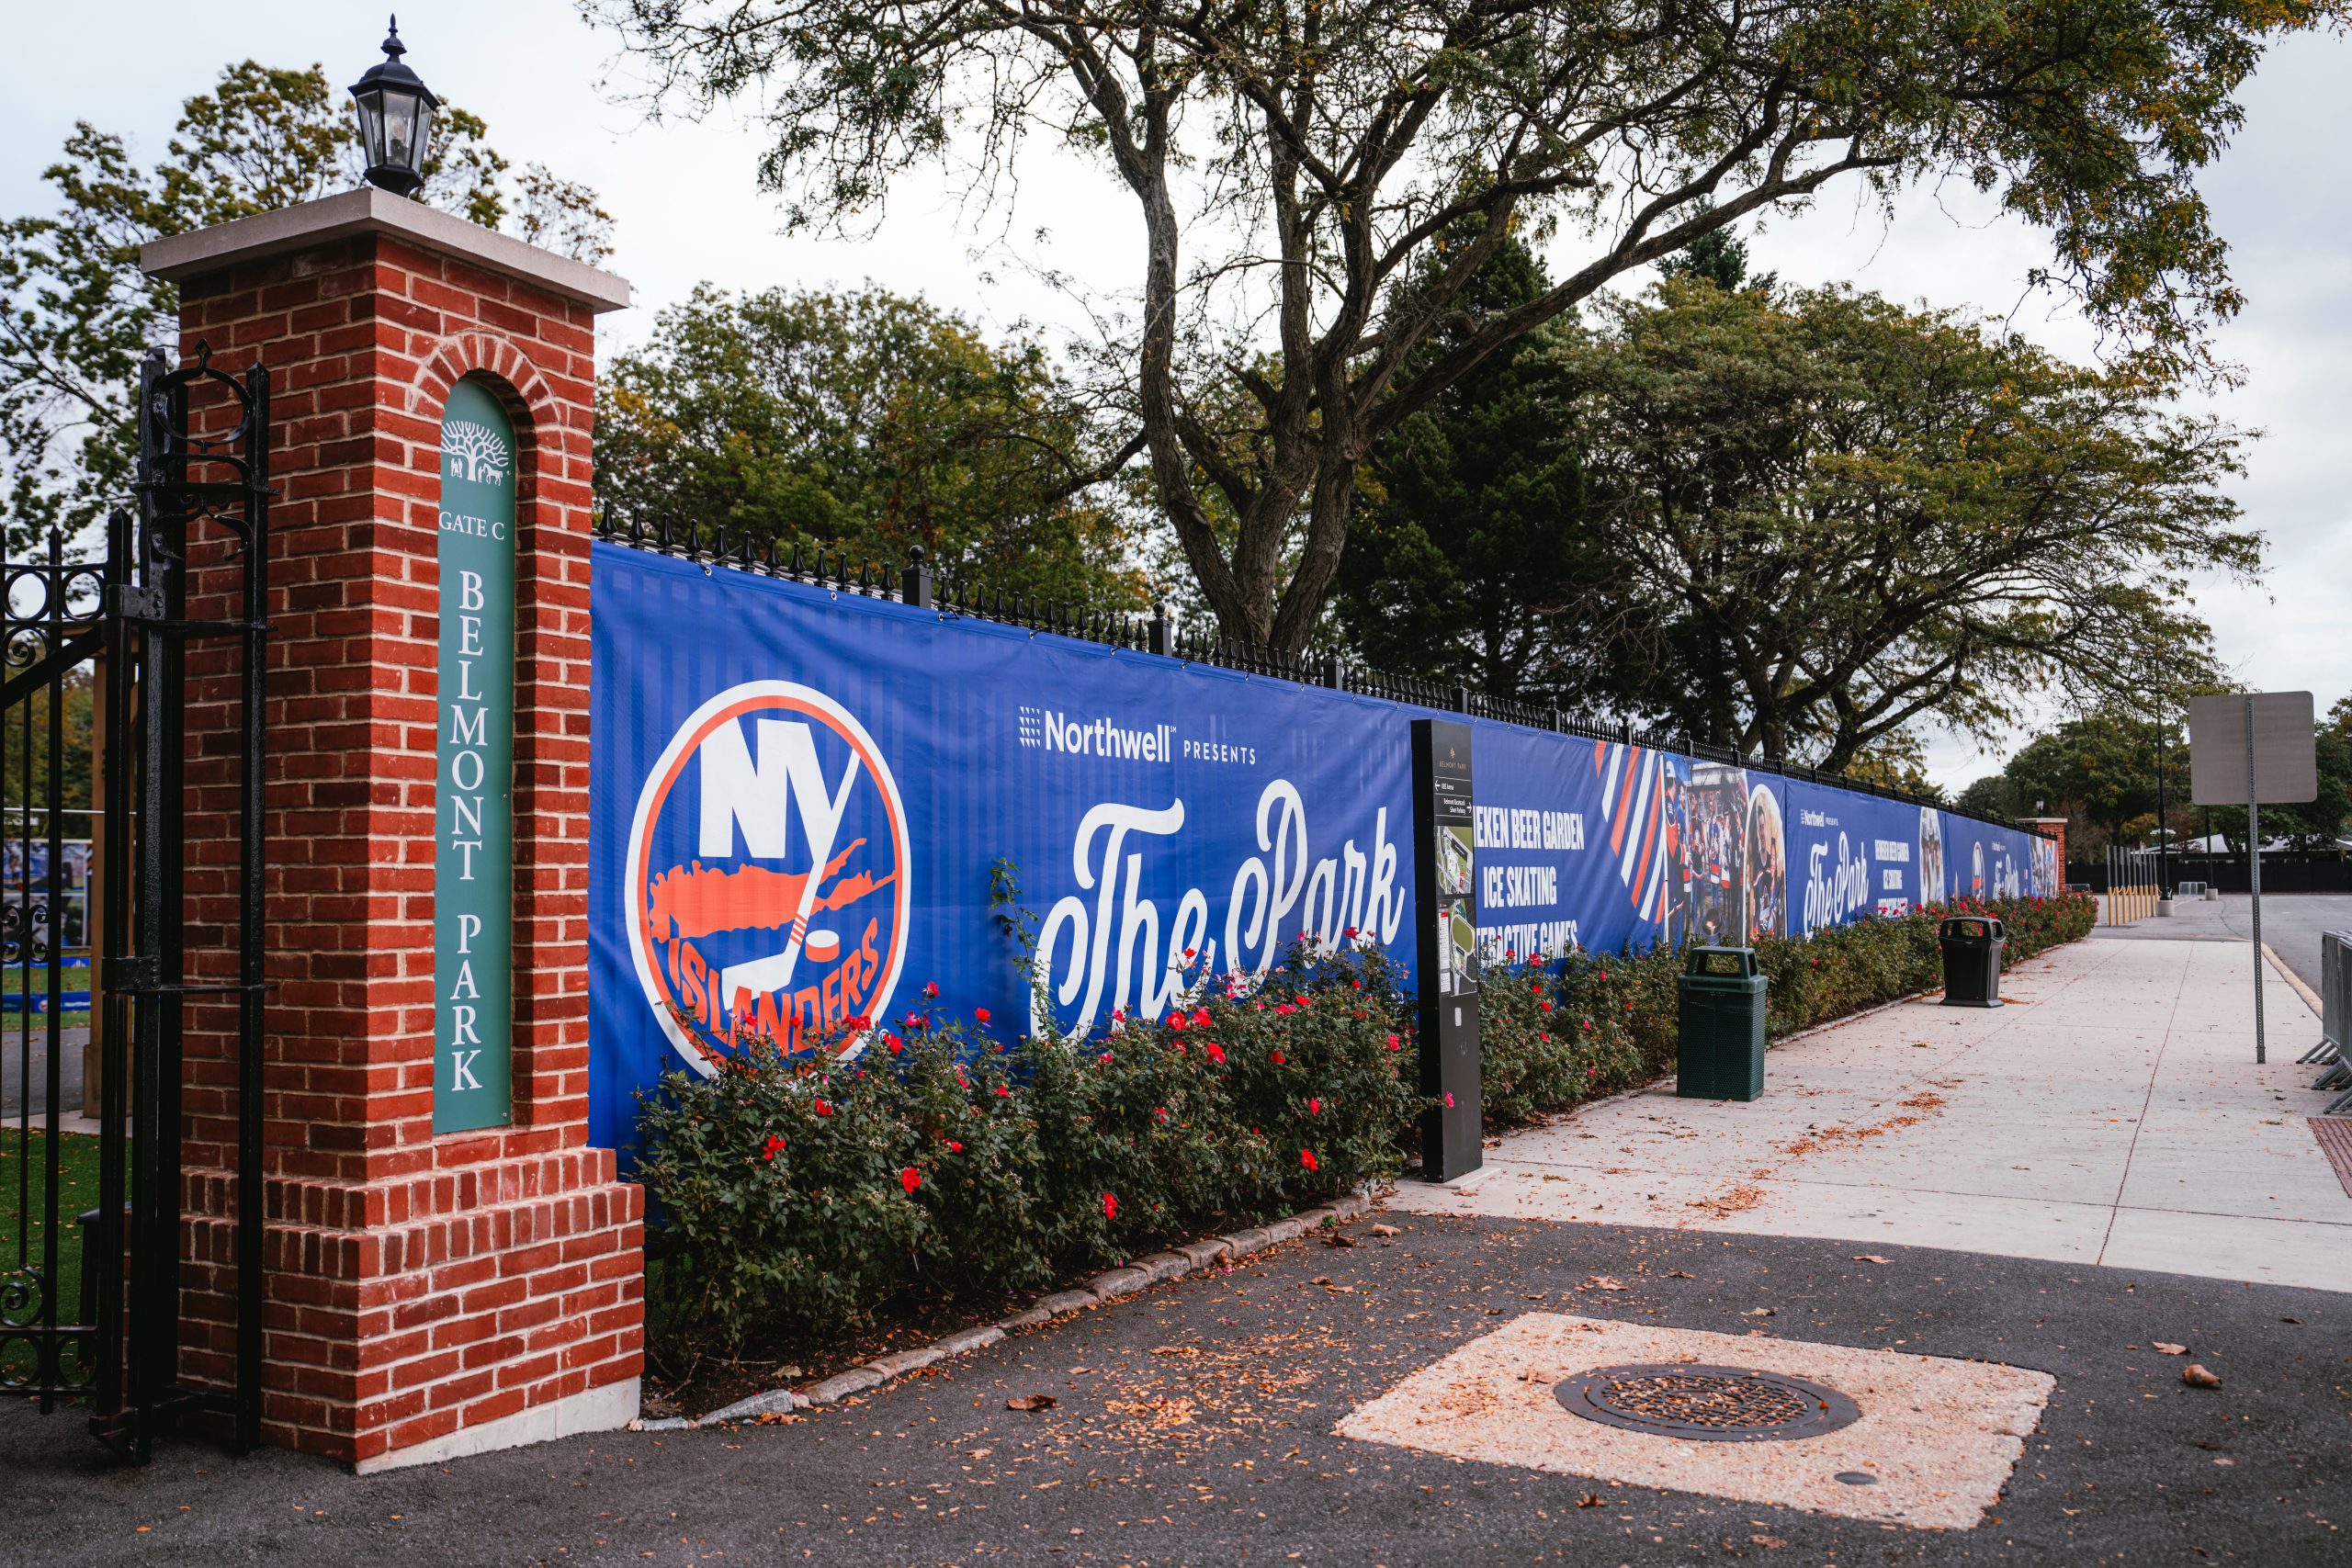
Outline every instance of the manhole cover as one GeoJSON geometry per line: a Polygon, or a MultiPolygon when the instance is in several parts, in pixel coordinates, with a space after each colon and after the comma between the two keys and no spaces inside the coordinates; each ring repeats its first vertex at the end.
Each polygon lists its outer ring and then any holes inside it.
{"type": "Polygon", "coordinates": [[[1566,1410],[1584,1418],[1618,1427],[1701,1440],[1757,1441],[1806,1438],[1836,1430],[1859,1420],[1861,1412],[1852,1400],[1826,1385],[1787,1375],[1743,1368],[1683,1364],[1635,1364],[1603,1368],[1579,1373],[1557,1384],[1555,1395],[1566,1410]]]}

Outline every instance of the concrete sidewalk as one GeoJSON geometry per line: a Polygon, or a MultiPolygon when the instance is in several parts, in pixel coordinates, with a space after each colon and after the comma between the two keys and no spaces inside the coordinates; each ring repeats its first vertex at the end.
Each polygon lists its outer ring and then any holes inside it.
{"type": "Polygon", "coordinates": [[[2314,1070],[2293,1062],[2318,1023],[2290,986],[2268,976],[2269,1065],[2253,1065],[2250,948],[2245,942],[2092,938],[2018,967],[2003,982],[2012,1006],[1989,1010],[1909,1002],[1786,1043],[1768,1057],[1766,1096],[1752,1104],[1678,1100],[1671,1082],[1599,1103],[1553,1125],[1510,1134],[1488,1149],[1487,1167],[1449,1189],[1404,1184],[1393,1203],[1428,1213],[1578,1221],[1915,1246],[2352,1292],[2352,1201],[2307,1122],[2332,1097],[2307,1089],[2314,1070]]]}

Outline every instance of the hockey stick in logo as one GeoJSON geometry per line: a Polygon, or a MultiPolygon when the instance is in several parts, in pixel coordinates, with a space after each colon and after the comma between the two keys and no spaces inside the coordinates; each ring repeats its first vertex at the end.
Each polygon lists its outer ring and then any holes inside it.
{"type": "Polygon", "coordinates": [[[730,1000],[742,993],[765,994],[788,989],[807,935],[808,920],[819,895],[819,886],[858,771],[859,760],[853,751],[838,792],[831,804],[822,843],[811,840],[811,867],[799,890],[786,947],[782,953],[729,966],[721,972],[721,994],[730,1000]]]}

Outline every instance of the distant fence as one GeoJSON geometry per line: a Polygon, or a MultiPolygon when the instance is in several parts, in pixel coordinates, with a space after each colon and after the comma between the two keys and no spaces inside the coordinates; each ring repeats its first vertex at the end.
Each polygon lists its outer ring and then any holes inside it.
{"type": "MultiPolygon", "coordinates": [[[[2352,893],[2352,859],[2301,859],[2266,854],[2263,859],[2263,882],[2265,894],[2352,893]]],[[[2184,882],[2203,882],[2223,893],[2246,894],[2251,890],[2248,865],[2243,857],[2174,856],[2170,861],[2170,877],[2173,886],[2184,882]]],[[[2094,891],[2104,895],[2110,887],[2107,867],[2102,863],[2075,862],[2067,868],[2066,880],[2088,885],[2094,891]]]]}

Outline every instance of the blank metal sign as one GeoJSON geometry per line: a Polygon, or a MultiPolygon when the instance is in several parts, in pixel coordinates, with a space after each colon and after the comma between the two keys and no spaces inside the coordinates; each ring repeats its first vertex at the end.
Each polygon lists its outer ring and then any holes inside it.
{"type": "MultiPolygon", "coordinates": [[[[2310,692],[2252,694],[2254,799],[2257,804],[2300,804],[2316,799],[2314,700],[2310,692]]],[[[2189,708],[2193,802],[2204,806],[2243,806],[2249,800],[2247,736],[2249,697],[2245,693],[2190,698],[2189,708]]]]}

